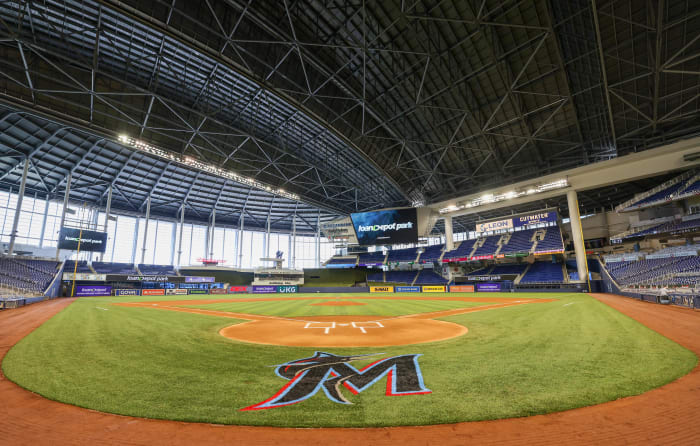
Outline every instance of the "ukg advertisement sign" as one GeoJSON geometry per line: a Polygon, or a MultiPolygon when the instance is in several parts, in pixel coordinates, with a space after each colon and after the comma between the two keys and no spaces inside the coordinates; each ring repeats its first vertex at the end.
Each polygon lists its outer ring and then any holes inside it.
{"type": "Polygon", "coordinates": [[[258,285],[254,285],[253,287],[252,285],[252,293],[266,294],[275,293],[277,292],[277,286],[268,285],[262,286],[258,285]]]}
{"type": "Polygon", "coordinates": [[[497,283],[479,283],[475,285],[478,292],[496,292],[501,290],[501,284],[497,283]]]}
{"type": "Polygon", "coordinates": [[[291,286],[278,286],[276,290],[280,293],[297,293],[299,288],[295,285],[291,286]]]}
{"type": "Polygon", "coordinates": [[[81,297],[92,296],[110,296],[112,288],[111,286],[93,285],[77,285],[75,291],[75,296],[81,297]]]}
{"type": "Polygon", "coordinates": [[[357,236],[358,244],[363,245],[370,245],[393,244],[416,243],[418,239],[417,212],[415,208],[405,208],[401,209],[386,210],[351,214],[351,218],[355,232],[357,236]]]}

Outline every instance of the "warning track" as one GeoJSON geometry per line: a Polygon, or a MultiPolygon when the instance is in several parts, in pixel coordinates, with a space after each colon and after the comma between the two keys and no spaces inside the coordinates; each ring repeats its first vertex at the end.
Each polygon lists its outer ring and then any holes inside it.
{"type": "MultiPolygon", "coordinates": [[[[695,422],[693,414],[700,413],[700,365],[689,374],[667,385],[640,395],[598,405],[552,414],[495,421],[461,423],[448,425],[361,429],[305,429],[226,426],[143,419],[96,412],[48,400],[21,388],[0,375],[0,416],[6,422],[0,423],[0,443],[16,445],[51,445],[60,444],[83,445],[138,445],[169,444],[174,445],[207,444],[217,445],[244,444],[272,445],[276,444],[339,445],[362,444],[384,445],[401,444],[424,444],[461,445],[469,443],[506,445],[523,444],[563,444],[572,445],[607,444],[700,444],[700,423],[695,422]]],[[[697,328],[700,324],[700,312],[646,303],[611,295],[593,295],[603,302],[700,355],[700,339],[697,335],[697,328]]],[[[15,343],[71,303],[73,299],[58,299],[0,313],[0,358],[15,343]]]]}

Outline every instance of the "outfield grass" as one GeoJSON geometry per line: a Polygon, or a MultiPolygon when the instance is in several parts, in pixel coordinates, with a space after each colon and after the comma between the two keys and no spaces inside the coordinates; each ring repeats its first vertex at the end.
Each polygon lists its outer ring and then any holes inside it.
{"type": "MultiPolygon", "coordinates": [[[[242,412],[238,409],[260,402],[276,393],[287,381],[275,375],[270,366],[313,355],[314,349],[246,344],[221,337],[217,331],[238,321],[227,318],[146,308],[110,306],[115,301],[168,300],[163,297],[81,298],[10,349],[1,367],[11,381],[49,398],[106,412],[154,418],[230,424],[289,426],[381,426],[444,423],[534,415],[585,406],[641,393],[671,381],[689,372],[698,361],[694,354],[613,309],[583,294],[547,294],[540,297],[559,299],[553,302],[522,305],[448,317],[444,319],[469,327],[468,335],[434,343],[396,347],[325,349],[336,354],[357,354],[383,352],[388,355],[421,353],[420,364],[426,386],[433,391],[428,395],[384,397],[384,380],[359,395],[345,394],[354,405],[342,405],[330,402],[322,392],[301,403],[277,409],[242,412]]],[[[401,308],[402,302],[390,301],[401,308]]]]}
{"type": "Polygon", "coordinates": [[[459,301],[402,300],[384,300],[380,298],[368,299],[359,299],[348,297],[340,300],[365,304],[354,306],[323,306],[314,304],[328,303],[328,299],[299,300],[256,302],[229,302],[210,304],[188,305],[181,306],[210,310],[284,317],[355,315],[384,316],[398,316],[488,305],[488,303],[465,302],[459,301]]]}

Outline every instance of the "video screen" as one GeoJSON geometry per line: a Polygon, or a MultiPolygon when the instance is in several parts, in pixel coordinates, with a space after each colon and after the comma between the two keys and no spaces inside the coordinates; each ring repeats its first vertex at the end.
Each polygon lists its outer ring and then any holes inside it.
{"type": "Polygon", "coordinates": [[[78,243],[80,238],[80,251],[99,252],[105,253],[106,247],[107,233],[87,230],[82,230],[82,236],[79,228],[64,228],[60,230],[58,244],[59,249],[74,250],[78,250],[78,243]]]}
{"type": "Polygon", "coordinates": [[[351,218],[359,245],[378,245],[393,244],[416,243],[418,239],[417,216],[417,212],[415,208],[386,210],[351,214],[351,218]]]}

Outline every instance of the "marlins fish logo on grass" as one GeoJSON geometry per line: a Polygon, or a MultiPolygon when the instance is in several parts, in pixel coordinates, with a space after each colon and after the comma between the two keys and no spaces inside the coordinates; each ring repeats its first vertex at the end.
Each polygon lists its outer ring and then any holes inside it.
{"type": "Polygon", "coordinates": [[[341,392],[340,387],[343,386],[355,395],[371,387],[385,376],[387,377],[386,396],[428,394],[432,392],[425,387],[418,360],[419,354],[411,354],[385,358],[374,362],[358,370],[348,363],[381,354],[340,356],[323,352],[315,352],[315,356],[292,361],[276,366],[275,374],[290,381],[271,397],[257,404],[241,409],[243,411],[271,409],[298,403],[310,398],[322,389],[329,400],[342,404],[351,404],[341,392]]]}

